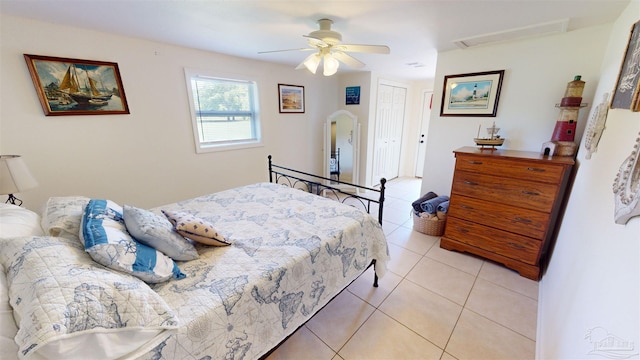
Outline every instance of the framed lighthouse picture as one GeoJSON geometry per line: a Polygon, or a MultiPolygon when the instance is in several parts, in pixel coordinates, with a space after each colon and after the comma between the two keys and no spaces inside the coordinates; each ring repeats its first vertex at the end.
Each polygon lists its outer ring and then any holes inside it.
{"type": "Polygon", "coordinates": [[[441,107],[440,116],[495,117],[497,112],[498,103],[504,74],[504,70],[493,71],[453,75],[448,75],[444,77],[443,93],[441,107]]]}
{"type": "Polygon", "coordinates": [[[118,114],[130,114],[126,99],[117,63],[98,61],[63,58],[24,54],[30,74],[44,112],[46,116],[65,115],[95,115],[118,114]]]}

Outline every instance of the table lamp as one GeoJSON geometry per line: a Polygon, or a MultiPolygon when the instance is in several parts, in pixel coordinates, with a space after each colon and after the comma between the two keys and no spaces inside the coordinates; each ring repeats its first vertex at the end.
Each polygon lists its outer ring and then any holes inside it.
{"type": "Polygon", "coordinates": [[[12,194],[35,188],[39,185],[31,173],[20,155],[0,155],[0,195],[8,195],[7,203],[8,203],[20,206],[23,201],[17,198],[12,194]]]}

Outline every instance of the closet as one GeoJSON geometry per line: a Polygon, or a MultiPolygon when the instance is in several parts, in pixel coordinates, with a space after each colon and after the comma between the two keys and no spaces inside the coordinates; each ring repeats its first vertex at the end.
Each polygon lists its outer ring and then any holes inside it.
{"type": "Polygon", "coordinates": [[[377,106],[375,126],[372,181],[374,185],[383,177],[389,180],[399,176],[400,162],[400,158],[405,111],[407,89],[403,87],[385,83],[380,83],[378,87],[377,106]]]}

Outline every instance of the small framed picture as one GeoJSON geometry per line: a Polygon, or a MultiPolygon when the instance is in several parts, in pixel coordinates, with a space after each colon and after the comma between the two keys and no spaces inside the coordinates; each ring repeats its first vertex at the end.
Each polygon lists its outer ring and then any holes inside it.
{"type": "Polygon", "coordinates": [[[100,61],[74,59],[24,54],[30,74],[43,109],[46,116],[55,115],[94,115],[117,114],[130,114],[117,63],[100,61]]]}
{"type": "Polygon", "coordinates": [[[360,86],[353,86],[349,87],[346,87],[346,95],[345,104],[348,105],[355,105],[360,104],[360,86]]]}
{"type": "Polygon", "coordinates": [[[443,92],[440,116],[492,117],[496,116],[502,81],[504,74],[504,70],[492,71],[445,76],[444,81],[443,92]]]}
{"type": "Polygon", "coordinates": [[[640,66],[637,53],[640,53],[640,20],[632,26],[626,50],[623,59],[614,91],[610,107],[612,109],[629,109],[633,111],[640,111],[640,89],[639,72],[640,66]]]}
{"type": "Polygon", "coordinates": [[[304,86],[291,85],[283,84],[278,84],[279,100],[279,113],[304,113],[305,109],[304,86]]]}

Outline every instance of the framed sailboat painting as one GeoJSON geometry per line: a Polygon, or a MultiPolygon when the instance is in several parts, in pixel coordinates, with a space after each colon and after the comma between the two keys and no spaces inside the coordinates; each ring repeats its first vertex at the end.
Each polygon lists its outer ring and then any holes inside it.
{"type": "Polygon", "coordinates": [[[65,115],[95,115],[118,114],[130,114],[117,63],[43,56],[24,54],[34,85],[44,112],[46,116],[65,115]]]}

